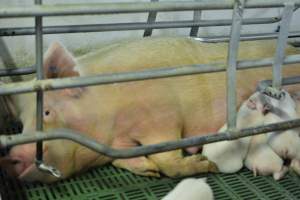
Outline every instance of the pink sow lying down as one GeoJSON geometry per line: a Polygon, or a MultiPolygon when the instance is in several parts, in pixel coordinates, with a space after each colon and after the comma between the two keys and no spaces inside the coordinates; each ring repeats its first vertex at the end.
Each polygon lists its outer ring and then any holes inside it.
{"type": "MultiPolygon", "coordinates": [[[[46,131],[52,128],[68,128],[77,130],[95,139],[99,142],[115,148],[129,148],[141,145],[146,145],[185,138],[217,131],[225,122],[226,104],[225,73],[210,73],[204,74],[106,85],[83,88],[66,89],[46,92],[44,104],[44,127],[46,131]]],[[[162,67],[218,62],[225,62],[227,49],[227,44],[223,43],[215,44],[205,44],[183,38],[150,38],[129,42],[125,42],[104,47],[96,51],[76,59],[63,47],[57,43],[53,43],[47,51],[44,62],[45,74],[46,78],[58,78],[96,74],[150,69],[162,67]]],[[[138,174],[148,176],[160,176],[161,173],[171,177],[191,175],[200,173],[217,171],[216,165],[200,154],[194,154],[200,149],[196,147],[184,149],[192,155],[184,157],[181,150],[172,151],[129,159],[112,159],[94,152],[84,147],[69,141],[58,140],[44,143],[44,154],[46,163],[59,169],[65,178],[94,166],[99,166],[109,162],[118,167],[124,168],[138,174]]],[[[37,170],[34,164],[35,154],[35,144],[14,146],[8,156],[3,159],[2,165],[11,174],[23,180],[30,181],[52,182],[58,179],[37,170]]],[[[253,70],[245,70],[238,72],[238,100],[239,104],[253,93],[258,81],[271,78],[271,71],[263,68],[253,70]]],[[[12,96],[17,109],[16,113],[24,124],[24,135],[35,129],[35,93],[12,96]]],[[[255,59],[274,56],[274,41],[259,42],[242,42],[239,59],[255,59]]],[[[294,75],[300,73],[300,67],[295,65],[284,70],[284,75],[294,75]]],[[[295,49],[289,47],[287,53],[296,53],[295,49]]]]}

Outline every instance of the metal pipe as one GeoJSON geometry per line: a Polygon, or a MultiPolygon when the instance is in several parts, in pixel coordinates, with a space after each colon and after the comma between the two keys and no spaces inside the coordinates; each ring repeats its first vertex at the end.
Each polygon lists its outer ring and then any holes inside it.
{"type": "Polygon", "coordinates": [[[187,138],[182,139],[178,141],[173,141],[156,144],[137,147],[129,149],[113,149],[106,145],[98,143],[98,142],[78,132],[71,130],[62,129],[52,130],[48,133],[40,132],[12,135],[0,135],[0,147],[3,148],[9,147],[15,145],[35,142],[38,141],[47,140],[64,139],[71,140],[82,145],[87,147],[97,152],[113,158],[127,158],[150,154],[167,151],[194,146],[197,145],[201,145],[220,141],[229,140],[233,140],[238,138],[256,135],[265,133],[273,131],[283,131],[288,129],[295,128],[300,126],[300,119],[297,119],[284,122],[276,123],[265,126],[260,126],[252,128],[243,129],[235,132],[234,133],[230,132],[212,133],[208,135],[202,136],[198,136],[187,138]]]}
{"type": "MultiPolygon", "coordinates": [[[[274,39],[278,38],[278,32],[273,32],[275,33],[268,33],[250,34],[242,34],[240,40],[243,41],[261,40],[274,39]]],[[[229,36],[222,36],[206,37],[202,37],[201,36],[194,38],[194,39],[201,42],[213,43],[222,42],[227,42],[231,39],[230,38],[229,36]]],[[[292,31],[294,32],[289,32],[289,34],[288,38],[293,38],[300,37],[300,32],[298,31],[292,31]]]]}
{"type": "MultiPolygon", "coordinates": [[[[300,76],[295,76],[291,77],[284,77],[282,80],[282,85],[288,85],[299,84],[300,82],[300,76]]],[[[268,87],[272,86],[272,80],[262,80],[264,81],[260,81],[257,86],[256,91],[259,91],[264,92],[268,87]]]]}
{"type": "MultiPolygon", "coordinates": [[[[155,11],[151,11],[153,12],[149,12],[147,22],[147,24],[151,24],[155,23],[156,18],[157,16],[157,12],[155,11]]],[[[145,28],[144,35],[142,36],[147,37],[152,35],[152,33],[153,29],[151,28],[147,28],[146,30],[145,28]]],[[[157,2],[160,0],[151,0],[151,2],[157,2]]]]}
{"type": "MultiPolygon", "coordinates": [[[[187,1],[183,2],[178,1],[166,2],[135,2],[113,3],[96,3],[66,4],[62,4],[22,6],[1,6],[0,11],[0,18],[9,17],[22,17],[45,16],[52,16],[75,15],[106,14],[129,13],[149,12],[154,11],[158,12],[161,11],[180,11],[197,10],[228,9],[232,9],[234,5],[234,1],[230,0],[223,0],[215,1],[207,0],[203,0],[198,2],[192,1],[187,1]]],[[[270,0],[266,1],[256,0],[248,0],[245,6],[247,8],[267,8],[284,7],[285,0],[270,0]]],[[[300,5],[300,0],[290,0],[289,2],[295,3],[298,8],[300,5]]]]}
{"type": "MultiPolygon", "coordinates": [[[[0,85],[0,95],[16,94],[21,93],[32,92],[40,90],[53,90],[67,88],[105,84],[134,81],[144,80],[158,78],[162,78],[178,76],[205,73],[221,72],[226,70],[226,64],[218,63],[210,64],[192,65],[173,67],[164,68],[147,70],[143,70],[135,72],[126,72],[110,74],[104,74],[91,76],[81,77],[77,77],[58,79],[36,80],[19,82],[17,83],[11,83],[0,85]]],[[[265,58],[267,59],[254,60],[250,60],[238,61],[237,68],[239,70],[255,68],[262,67],[269,67],[272,65],[274,58],[265,58]]],[[[284,64],[292,64],[300,62],[300,55],[292,55],[285,58],[284,64]]]]}
{"type": "MultiPolygon", "coordinates": [[[[42,22],[42,17],[36,17],[35,20],[35,29],[36,35],[35,39],[36,49],[36,76],[37,80],[42,80],[44,75],[43,68],[43,43],[42,22]]],[[[36,98],[37,102],[36,107],[36,130],[39,131],[43,131],[43,91],[38,89],[36,98]]],[[[36,145],[36,161],[39,163],[43,163],[43,143],[42,141],[38,141],[36,145]]],[[[43,1],[39,0],[35,0],[35,4],[37,5],[41,5],[43,1]]]]}
{"type": "MultiPolygon", "coordinates": [[[[228,20],[206,20],[194,21],[190,20],[178,21],[173,21],[169,22],[167,21],[148,23],[141,22],[133,23],[125,23],[103,24],[90,24],[78,25],[56,26],[43,26],[43,34],[51,34],[70,33],[93,32],[119,31],[135,30],[152,29],[181,28],[199,26],[199,27],[218,26],[224,26],[231,25],[232,20],[228,20]]],[[[10,36],[31,35],[35,34],[35,29],[32,27],[21,27],[17,28],[0,28],[0,36],[10,36]]],[[[253,24],[260,24],[275,23],[281,20],[277,17],[272,18],[254,18],[244,20],[244,24],[250,25],[253,24]]]]}
{"type": "Polygon", "coordinates": [[[227,64],[228,66],[226,72],[227,97],[227,124],[228,130],[234,130],[236,127],[236,119],[237,115],[236,106],[237,97],[236,92],[236,80],[237,62],[238,52],[239,48],[240,36],[242,25],[243,15],[245,3],[245,0],[235,0],[235,3],[233,13],[233,17],[231,29],[231,36],[228,48],[228,53],[227,64]]]}
{"type": "MultiPolygon", "coordinates": [[[[196,22],[201,20],[202,11],[200,10],[194,10],[193,16],[193,20],[196,22]]],[[[192,37],[196,37],[198,35],[199,27],[201,26],[194,26],[191,28],[190,35],[192,37]]]]}
{"type": "MultiPolygon", "coordinates": [[[[26,75],[35,73],[36,71],[35,65],[30,67],[14,68],[0,69],[0,77],[9,76],[26,75]]],[[[20,79],[19,81],[21,81],[20,79]]]]}
{"type": "Polygon", "coordinates": [[[273,88],[279,89],[281,88],[282,70],[282,65],[285,55],[285,49],[287,44],[287,40],[289,32],[289,27],[292,17],[294,8],[294,4],[292,3],[287,3],[284,8],[280,25],[280,29],[277,42],[277,46],[276,49],[274,62],[272,70],[273,74],[273,88]]]}

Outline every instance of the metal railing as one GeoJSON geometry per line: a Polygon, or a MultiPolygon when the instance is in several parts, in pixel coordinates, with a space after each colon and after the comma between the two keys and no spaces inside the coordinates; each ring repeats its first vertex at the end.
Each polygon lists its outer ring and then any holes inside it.
{"type": "Polygon", "coordinates": [[[293,120],[261,127],[254,127],[237,131],[235,126],[236,120],[236,70],[268,66],[273,65],[273,85],[277,88],[286,83],[290,84],[299,83],[299,77],[282,81],[281,72],[282,64],[300,63],[300,55],[284,56],[284,49],[287,42],[289,25],[294,8],[300,6],[300,0],[291,0],[286,3],[282,0],[261,1],[257,0],[221,0],[217,1],[205,0],[194,2],[161,2],[155,1],[147,3],[111,3],[64,5],[52,5],[42,6],[40,0],[36,0],[36,6],[18,7],[1,6],[0,11],[0,18],[17,17],[35,17],[36,21],[34,29],[30,27],[4,29],[0,29],[0,36],[36,34],[36,66],[23,69],[1,70],[0,75],[15,75],[37,72],[37,80],[6,84],[0,85],[0,95],[4,95],[31,92],[37,92],[37,129],[36,133],[17,135],[0,135],[0,143],[1,147],[33,142],[37,142],[36,164],[38,168],[56,176],[60,175],[55,169],[43,163],[42,140],[65,139],[72,140],[105,155],[117,158],[123,158],[132,157],[214,142],[270,132],[276,130],[284,130],[300,126],[300,120],[293,120]],[[94,85],[168,77],[223,71],[227,70],[227,116],[228,130],[224,133],[188,138],[177,141],[173,141],[123,150],[113,149],[81,134],[68,130],[55,130],[50,134],[43,134],[43,91],[60,89],[70,87],[89,86],[94,85]],[[42,42],[43,34],[68,33],[88,31],[134,30],[145,29],[144,36],[150,36],[153,28],[190,27],[191,31],[190,35],[195,36],[200,26],[221,25],[228,25],[231,24],[231,32],[227,63],[220,63],[172,67],[127,73],[106,74],[84,77],[43,80],[43,67],[42,42]],[[241,24],[275,23],[278,19],[282,22],[279,33],[270,36],[278,39],[275,57],[256,60],[237,60],[237,54],[240,37],[241,24]],[[107,24],[103,25],[83,25],[42,27],[42,17],[49,16],[129,13],[137,13],[139,12],[149,12],[148,23],[107,24]],[[268,8],[283,7],[283,15],[279,18],[249,19],[243,20],[243,8],[268,8]],[[156,13],[162,11],[184,11],[190,10],[195,12],[193,21],[185,22],[155,22],[156,13]],[[212,9],[233,9],[233,20],[210,21],[200,20],[200,11],[212,9]]]}

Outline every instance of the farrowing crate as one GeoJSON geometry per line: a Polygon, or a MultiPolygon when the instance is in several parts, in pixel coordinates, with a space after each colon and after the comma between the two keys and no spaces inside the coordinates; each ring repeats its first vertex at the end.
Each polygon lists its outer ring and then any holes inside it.
{"type": "MultiPolygon", "coordinates": [[[[8,70],[1,70],[0,75],[5,76],[37,73],[37,82],[22,82],[21,85],[5,84],[0,86],[0,94],[4,95],[28,92],[38,92],[37,111],[37,134],[30,138],[19,135],[10,136],[4,135],[0,136],[0,143],[3,147],[16,145],[22,142],[28,142],[37,141],[37,138],[45,140],[53,138],[65,138],[79,142],[73,133],[58,132],[53,135],[42,135],[43,91],[51,89],[59,89],[69,87],[85,86],[163,77],[202,73],[213,71],[227,71],[228,93],[228,121],[229,129],[218,137],[198,137],[194,145],[252,135],[269,131],[270,126],[273,130],[286,129],[300,126],[300,120],[246,130],[235,132],[235,122],[236,118],[235,103],[236,93],[235,89],[236,70],[273,64],[273,86],[277,88],[286,83],[292,84],[298,83],[300,79],[282,79],[280,72],[283,64],[300,62],[300,55],[296,55],[284,57],[283,52],[288,36],[299,36],[299,33],[289,33],[288,27],[293,11],[300,6],[300,0],[285,1],[281,0],[260,1],[256,0],[250,0],[246,3],[242,0],[231,1],[227,0],[217,1],[204,0],[192,2],[158,2],[154,0],[150,3],[106,3],[78,5],[50,5],[43,7],[40,0],[35,0],[36,5],[25,7],[0,7],[0,17],[4,18],[13,17],[35,17],[36,21],[35,28],[8,28],[0,29],[0,36],[29,35],[36,34],[36,66],[28,68],[8,70]],[[152,29],[165,28],[191,27],[190,36],[195,37],[200,26],[231,25],[231,35],[227,38],[197,38],[204,41],[229,41],[228,62],[221,67],[216,68],[212,65],[207,65],[210,69],[205,71],[199,66],[192,69],[188,66],[183,66],[181,72],[175,72],[163,70],[146,71],[139,73],[124,73],[117,77],[104,75],[82,78],[77,78],[70,82],[66,79],[51,81],[51,88],[43,81],[42,58],[42,42],[43,34],[108,31],[145,29],[144,36],[151,36],[152,29]],[[147,23],[102,24],[85,26],[79,25],[47,27],[42,27],[42,17],[51,16],[127,13],[138,13],[140,12],[150,12],[147,23]],[[281,22],[279,33],[273,33],[265,35],[252,35],[240,36],[244,8],[267,8],[270,7],[284,7],[283,14],[278,18],[245,19],[242,24],[260,24],[281,22]],[[253,61],[237,61],[236,55],[239,41],[243,39],[259,39],[278,38],[278,43],[275,58],[253,61]],[[185,10],[194,10],[194,21],[155,22],[157,12],[172,11],[182,11],[185,10]],[[207,10],[210,9],[233,9],[233,20],[215,20],[209,21],[201,20],[199,10],[207,10]]],[[[169,191],[179,179],[172,179],[164,178],[160,179],[135,176],[129,172],[109,166],[91,170],[87,173],[52,185],[34,184],[22,184],[8,177],[2,172],[1,177],[1,192],[3,199],[131,199],[159,199],[169,191]]],[[[300,199],[299,177],[291,172],[288,177],[278,182],[274,182],[270,177],[253,177],[249,171],[243,169],[240,173],[229,175],[209,175],[208,182],[213,188],[216,199],[300,199]]],[[[95,148],[98,152],[115,157],[131,157],[139,155],[141,149],[145,153],[156,153],[159,145],[141,148],[135,152],[120,151],[104,147],[99,144],[95,148]]],[[[191,140],[174,142],[162,150],[168,150],[185,147],[191,144],[191,140]]],[[[37,144],[37,165],[43,162],[42,145],[40,140],[37,144]]],[[[92,143],[84,137],[80,139],[88,148],[92,143]]]]}

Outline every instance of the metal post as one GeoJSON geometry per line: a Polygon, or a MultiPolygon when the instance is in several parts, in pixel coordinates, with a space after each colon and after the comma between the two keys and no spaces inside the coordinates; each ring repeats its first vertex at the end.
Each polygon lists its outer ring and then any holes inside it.
{"type": "MultiPolygon", "coordinates": [[[[43,65],[43,42],[42,21],[42,17],[35,17],[36,45],[36,74],[37,80],[41,80],[44,78],[43,65]]],[[[36,165],[39,170],[43,171],[52,175],[56,177],[61,177],[61,173],[58,170],[51,166],[49,166],[43,163],[43,141],[38,141],[36,145],[36,165]]],[[[37,90],[37,94],[36,98],[37,102],[36,109],[36,130],[39,131],[43,131],[43,90],[37,90]]],[[[35,0],[35,4],[40,5],[42,4],[42,0],[35,0]]]]}
{"type": "Polygon", "coordinates": [[[280,30],[277,42],[277,46],[274,60],[273,69],[273,79],[272,86],[277,89],[281,89],[282,79],[282,66],[285,55],[285,49],[289,33],[289,27],[293,13],[294,8],[294,4],[292,3],[287,3],[284,8],[280,25],[280,30]]]}
{"type": "MultiPolygon", "coordinates": [[[[151,11],[153,12],[149,12],[147,23],[147,24],[151,24],[155,22],[157,14],[157,12],[155,11],[151,11]]],[[[146,30],[145,28],[144,35],[142,36],[147,37],[152,35],[153,28],[152,30],[152,28],[147,28],[146,30]]],[[[157,2],[160,0],[151,0],[151,2],[157,2]]]]}
{"type": "MultiPolygon", "coordinates": [[[[42,80],[43,78],[43,44],[42,21],[42,17],[35,17],[35,21],[36,37],[35,36],[36,42],[36,65],[37,71],[36,76],[37,74],[37,80],[42,80]]],[[[37,91],[37,95],[36,120],[36,127],[37,131],[43,131],[43,92],[44,91],[41,90],[37,91]]],[[[37,143],[37,147],[36,158],[37,162],[42,163],[43,161],[43,145],[42,141],[41,141],[37,143]]],[[[40,0],[35,0],[35,4],[39,5],[43,2],[40,0]]]]}
{"type": "MultiPolygon", "coordinates": [[[[200,21],[201,19],[202,11],[200,10],[195,10],[194,12],[193,19],[195,22],[200,21]]],[[[200,26],[194,26],[191,28],[190,35],[192,37],[196,37],[198,33],[199,27],[200,26]]]]}
{"type": "Polygon", "coordinates": [[[229,130],[234,129],[235,129],[236,125],[236,77],[237,59],[239,46],[240,34],[241,30],[243,13],[245,2],[245,0],[235,0],[232,23],[231,31],[231,35],[230,42],[228,47],[227,70],[227,74],[226,78],[227,82],[227,126],[229,130]]]}

